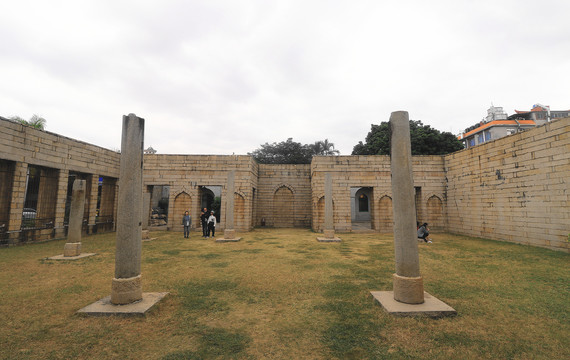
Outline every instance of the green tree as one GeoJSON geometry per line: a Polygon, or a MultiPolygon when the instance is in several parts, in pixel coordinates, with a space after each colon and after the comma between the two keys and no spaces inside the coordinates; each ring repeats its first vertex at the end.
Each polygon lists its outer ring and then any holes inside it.
{"type": "Polygon", "coordinates": [[[44,118],[35,114],[28,120],[26,120],[18,116],[14,116],[10,118],[11,120],[19,122],[25,125],[30,126],[37,129],[44,130],[47,122],[44,118]]]}
{"type": "MultiPolygon", "coordinates": [[[[412,155],[441,155],[446,154],[463,149],[463,145],[454,135],[449,132],[441,132],[426,125],[419,121],[410,120],[410,131],[412,155]]],[[[371,130],[366,137],[365,144],[361,141],[353,147],[352,155],[390,155],[390,131],[389,122],[383,122],[379,125],[371,124],[371,130]]]]}
{"type": "Polygon", "coordinates": [[[313,155],[331,156],[340,154],[340,151],[335,149],[334,143],[328,141],[328,139],[323,140],[325,141],[316,141],[314,144],[310,145],[313,155]]]}
{"type": "Polygon", "coordinates": [[[247,154],[254,157],[259,163],[268,164],[309,164],[315,155],[338,155],[339,151],[334,149],[334,143],[330,142],[326,139],[323,141],[317,141],[313,144],[303,144],[296,142],[291,138],[286,139],[288,140],[278,143],[265,143],[259,148],[247,154]]]}
{"type": "Polygon", "coordinates": [[[271,143],[273,144],[265,143],[259,148],[248,154],[254,157],[259,163],[268,164],[306,164],[310,163],[312,156],[312,152],[308,145],[304,145],[300,143],[293,141],[292,138],[288,138],[287,140],[279,143],[271,143]]]}

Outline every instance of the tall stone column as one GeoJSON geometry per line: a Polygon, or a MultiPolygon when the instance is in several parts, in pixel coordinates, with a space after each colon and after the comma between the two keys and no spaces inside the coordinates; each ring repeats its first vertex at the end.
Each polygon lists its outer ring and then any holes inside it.
{"type": "Polygon", "coordinates": [[[222,241],[226,242],[231,241],[238,241],[241,239],[236,237],[235,227],[234,220],[234,210],[235,176],[235,170],[231,170],[228,174],[227,186],[226,190],[225,211],[225,220],[224,239],[218,239],[215,241],[222,241]]]}
{"type": "Polygon", "coordinates": [[[150,201],[151,195],[146,189],[143,193],[143,207],[141,212],[142,220],[142,233],[141,231],[142,240],[146,240],[144,241],[150,240],[149,229],[150,207],[150,201]]]}
{"type": "Polygon", "coordinates": [[[65,206],[67,198],[69,171],[62,169],[59,170],[57,186],[56,204],[54,229],[55,231],[55,238],[64,238],[64,229],[65,206]]]}
{"type": "Polygon", "coordinates": [[[143,193],[143,199],[142,220],[142,230],[148,230],[149,226],[150,210],[150,204],[151,196],[150,192],[147,191],[143,193]]]}
{"type": "Polygon", "coordinates": [[[335,237],[334,224],[333,199],[332,196],[333,192],[332,187],[332,175],[329,173],[325,173],[325,202],[324,227],[323,231],[324,237],[317,237],[317,240],[323,242],[337,242],[341,240],[339,238],[335,237]]]}
{"type": "Polygon", "coordinates": [[[394,300],[410,304],[424,303],[423,280],[420,273],[416,228],[415,196],[413,182],[412,159],[408,113],[404,111],[392,112],[390,120],[391,138],[391,164],[394,225],[394,237],[396,272],[393,276],[394,300]]]}
{"type": "Polygon", "coordinates": [[[142,299],[141,266],[142,236],[142,224],[141,220],[142,202],[143,147],[144,135],[144,119],[140,118],[133,114],[123,117],[123,121],[120,166],[119,193],[118,193],[115,268],[115,276],[112,283],[111,303],[117,305],[129,304],[142,299]]]}
{"type": "Polygon", "coordinates": [[[418,247],[416,227],[415,194],[413,183],[412,159],[408,113],[404,111],[392,112],[390,119],[391,139],[391,172],[392,200],[394,223],[394,240],[396,272],[393,276],[393,291],[371,291],[372,296],[390,314],[401,316],[409,316],[424,315],[432,317],[452,316],[457,313],[453,308],[423,290],[423,280],[420,273],[418,247]]]}
{"type": "Polygon", "coordinates": [[[90,198],[88,202],[89,209],[88,230],[90,234],[93,234],[94,232],[95,225],[97,213],[97,201],[98,193],[99,179],[99,175],[91,175],[91,179],[90,184],[91,182],[90,198]]]}
{"type": "Polygon", "coordinates": [[[80,256],[81,250],[82,225],[85,205],[86,181],[77,179],[73,182],[72,189],[72,196],[70,208],[68,231],[67,242],[64,247],[64,257],[80,256]]]}
{"type": "Polygon", "coordinates": [[[169,293],[142,293],[141,271],[143,192],[143,163],[144,119],[137,117],[134,113],[123,117],[119,186],[117,199],[115,275],[112,281],[112,294],[79,310],[78,313],[90,315],[143,315],[169,293]]]}

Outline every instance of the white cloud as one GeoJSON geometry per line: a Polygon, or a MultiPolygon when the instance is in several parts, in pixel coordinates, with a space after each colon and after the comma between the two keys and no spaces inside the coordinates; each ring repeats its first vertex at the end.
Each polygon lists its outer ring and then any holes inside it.
{"type": "Polygon", "coordinates": [[[364,140],[371,123],[387,121],[392,111],[407,110],[412,117],[443,131],[458,132],[483,118],[491,102],[509,112],[528,109],[536,102],[548,103],[554,109],[570,107],[565,86],[569,79],[570,26],[566,18],[570,5],[562,1],[491,1],[469,2],[445,1],[289,1],[285,2],[247,1],[50,1],[22,1],[0,4],[0,47],[4,50],[0,62],[0,115],[30,117],[34,112],[47,118],[47,130],[110,148],[120,148],[121,116],[132,112],[146,119],[145,143],[163,153],[246,154],[266,142],[281,142],[292,136],[295,141],[310,143],[328,138],[346,155],[358,141],[364,140]]]}

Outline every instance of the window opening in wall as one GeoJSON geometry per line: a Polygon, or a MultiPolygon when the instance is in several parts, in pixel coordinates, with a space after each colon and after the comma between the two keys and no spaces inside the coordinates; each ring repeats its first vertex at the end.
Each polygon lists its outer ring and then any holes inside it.
{"type": "Polygon", "coordinates": [[[422,191],[421,187],[414,187],[415,192],[415,196],[416,216],[416,222],[420,222],[422,223],[427,221],[423,219],[422,202],[422,191]]]}
{"type": "Polygon", "coordinates": [[[166,226],[168,221],[169,206],[170,186],[166,185],[153,185],[151,192],[151,207],[152,211],[151,216],[150,226],[166,226]]]}
{"type": "Polygon", "coordinates": [[[95,225],[96,225],[94,231],[112,231],[114,227],[114,215],[115,203],[116,183],[117,179],[106,177],[99,177],[98,196],[95,225]]]}
{"type": "Polygon", "coordinates": [[[207,208],[209,212],[213,210],[217,222],[219,222],[221,218],[221,198],[222,186],[214,185],[209,186],[200,186],[201,192],[201,209],[207,208]]]}
{"type": "Polygon", "coordinates": [[[350,195],[351,197],[351,216],[352,226],[353,230],[368,229],[372,228],[372,211],[370,204],[370,200],[372,197],[372,193],[373,189],[370,187],[352,187],[350,195]]]}
{"type": "Polygon", "coordinates": [[[57,195],[57,188],[59,171],[55,169],[39,167],[39,166],[28,166],[26,182],[26,190],[22,217],[21,230],[44,229],[53,228],[55,221],[55,214],[57,195]]]}

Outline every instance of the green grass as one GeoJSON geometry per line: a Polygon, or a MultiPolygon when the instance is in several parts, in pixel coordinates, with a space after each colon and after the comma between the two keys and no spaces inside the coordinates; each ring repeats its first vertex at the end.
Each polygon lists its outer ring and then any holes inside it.
{"type": "Polygon", "coordinates": [[[82,252],[94,252],[98,255],[75,261],[52,261],[45,258],[62,253],[65,240],[0,249],[0,359],[404,359],[570,359],[568,303],[570,293],[569,254],[503,242],[445,234],[433,234],[434,244],[419,244],[421,269],[425,290],[456,309],[459,315],[451,318],[401,318],[388,315],[372,299],[369,291],[392,290],[391,276],[394,271],[394,252],[392,236],[384,234],[338,234],[342,243],[318,243],[314,232],[301,229],[260,229],[239,235],[244,239],[237,243],[217,243],[199,238],[194,232],[189,240],[180,233],[152,232],[153,241],[143,242],[142,264],[143,292],[170,292],[145,318],[79,316],[75,311],[110,294],[114,268],[115,234],[102,234],[83,238],[82,252]]]}

